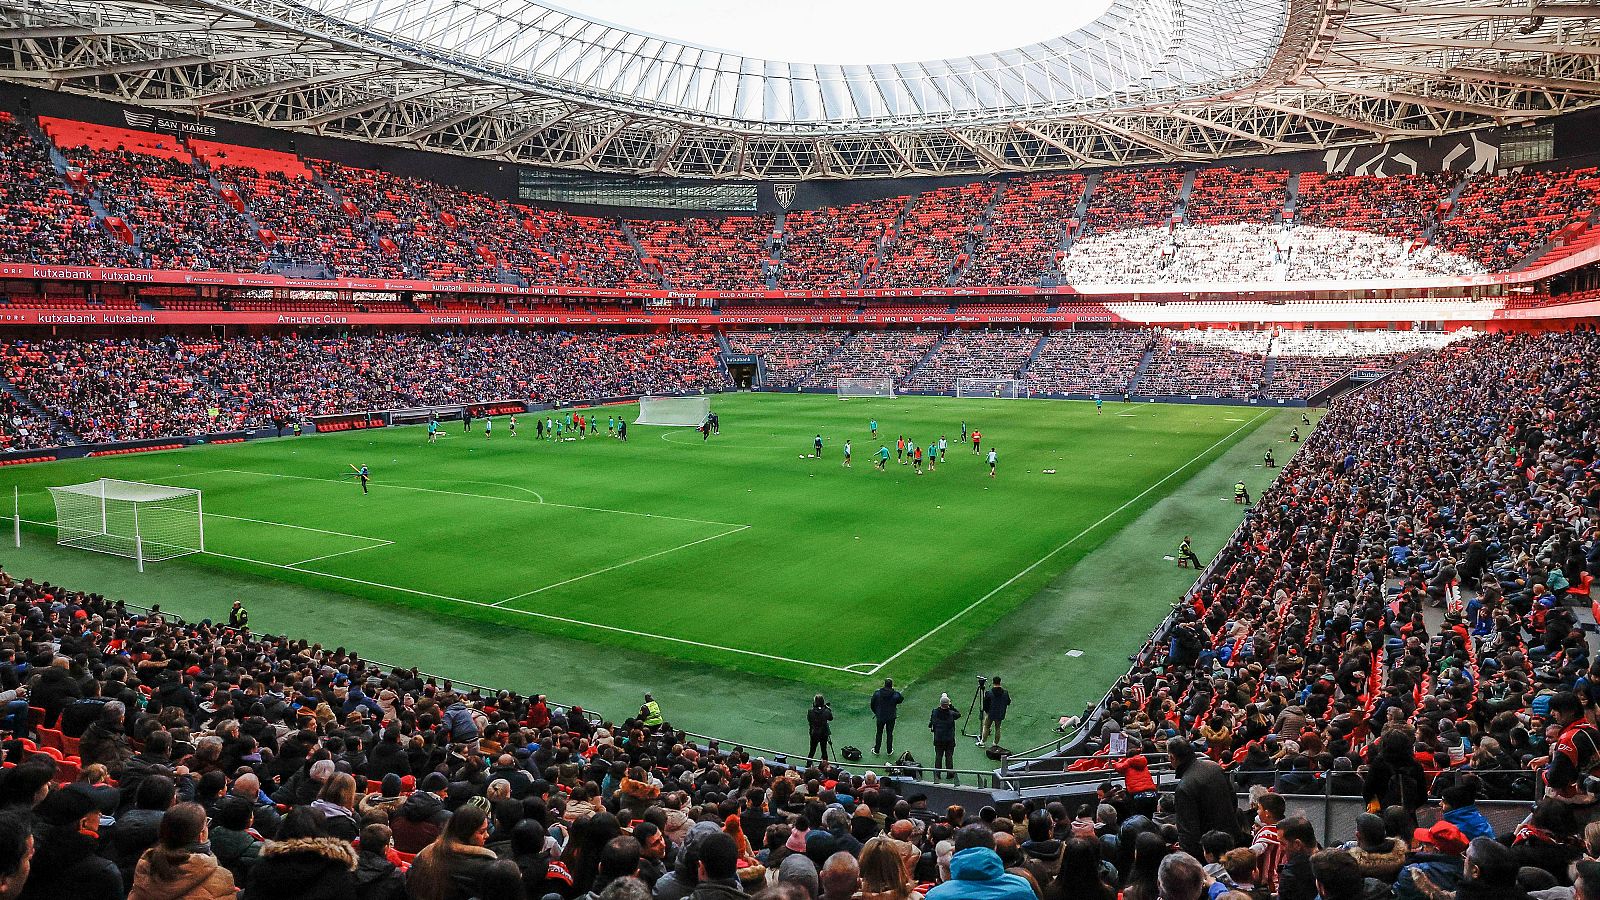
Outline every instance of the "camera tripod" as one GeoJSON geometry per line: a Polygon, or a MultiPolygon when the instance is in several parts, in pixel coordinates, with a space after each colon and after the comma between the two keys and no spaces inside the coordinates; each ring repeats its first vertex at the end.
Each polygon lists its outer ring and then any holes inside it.
{"type": "Polygon", "coordinates": [[[965,737],[978,737],[981,733],[981,723],[975,732],[969,733],[968,729],[970,725],[974,711],[982,712],[982,699],[987,686],[987,677],[979,675],[977,679],[977,684],[972,699],[969,703],[969,708],[962,725],[961,734],[965,737]]]}

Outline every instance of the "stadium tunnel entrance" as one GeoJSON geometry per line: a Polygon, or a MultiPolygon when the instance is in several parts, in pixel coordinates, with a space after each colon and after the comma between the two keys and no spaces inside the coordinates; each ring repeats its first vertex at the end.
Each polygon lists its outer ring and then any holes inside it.
{"type": "Polygon", "coordinates": [[[755,355],[731,355],[724,357],[727,369],[735,388],[739,390],[750,390],[762,386],[763,369],[760,357],[755,355]]]}

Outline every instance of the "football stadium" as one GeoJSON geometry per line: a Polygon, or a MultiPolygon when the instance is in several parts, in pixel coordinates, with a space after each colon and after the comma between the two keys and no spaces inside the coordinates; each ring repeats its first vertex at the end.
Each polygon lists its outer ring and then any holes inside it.
{"type": "Polygon", "coordinates": [[[1600,900],[1600,418],[1600,6],[1591,0],[1098,0],[1077,4],[633,2],[629,0],[0,0],[0,900],[734,900],[1600,900]]]}

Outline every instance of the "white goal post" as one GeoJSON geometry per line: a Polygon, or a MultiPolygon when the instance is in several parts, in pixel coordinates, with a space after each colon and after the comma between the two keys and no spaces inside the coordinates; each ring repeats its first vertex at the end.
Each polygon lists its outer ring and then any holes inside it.
{"type": "Polygon", "coordinates": [[[96,481],[49,488],[56,509],[57,544],[135,559],[142,573],[145,561],[159,561],[204,551],[203,507],[201,490],[103,478],[96,481]]]}
{"type": "Polygon", "coordinates": [[[698,427],[705,421],[710,411],[710,397],[703,395],[676,397],[640,397],[639,402],[639,415],[633,424],[642,425],[698,427]]]}
{"type": "Polygon", "coordinates": [[[840,377],[836,384],[839,399],[880,397],[885,398],[895,398],[895,379],[891,377],[840,377]]]}
{"type": "Polygon", "coordinates": [[[1026,394],[1019,379],[1009,378],[984,378],[962,377],[956,381],[956,397],[964,398],[1015,399],[1026,394]]]}

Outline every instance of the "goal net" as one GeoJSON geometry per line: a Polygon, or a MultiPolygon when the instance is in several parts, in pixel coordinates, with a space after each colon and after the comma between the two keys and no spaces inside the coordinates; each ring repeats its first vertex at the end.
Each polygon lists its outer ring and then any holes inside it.
{"type": "Polygon", "coordinates": [[[639,401],[639,414],[634,424],[664,426],[699,426],[705,421],[710,411],[710,396],[685,396],[681,397],[641,397],[639,401]]]}
{"type": "Polygon", "coordinates": [[[971,378],[963,377],[956,380],[956,397],[968,398],[1015,399],[1023,394],[1019,379],[1007,378],[994,379],[988,378],[971,378]]]}
{"type": "Polygon", "coordinates": [[[895,379],[888,377],[844,377],[837,380],[837,394],[841,399],[878,397],[891,398],[895,397],[894,388],[895,379]]]}
{"type": "Polygon", "coordinates": [[[200,490],[103,478],[96,481],[49,488],[56,509],[57,544],[136,559],[142,572],[144,562],[165,560],[205,550],[201,494],[200,490]]]}

